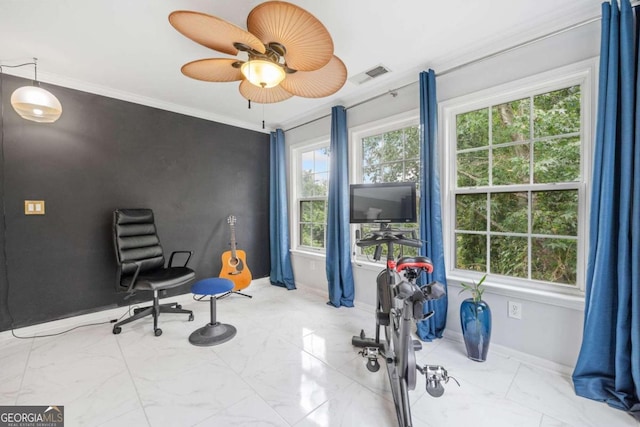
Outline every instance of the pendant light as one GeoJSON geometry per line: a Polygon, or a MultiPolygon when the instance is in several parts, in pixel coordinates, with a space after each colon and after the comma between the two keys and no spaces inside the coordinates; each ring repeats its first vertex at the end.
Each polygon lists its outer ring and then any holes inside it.
{"type": "Polygon", "coordinates": [[[41,123],[53,123],[62,115],[62,106],[58,99],[50,92],[40,87],[37,78],[37,58],[34,58],[34,62],[22,64],[15,66],[6,66],[9,67],[19,67],[29,65],[34,65],[34,80],[32,86],[24,86],[19,88],[14,91],[11,97],[11,104],[15,111],[24,119],[41,123]]]}

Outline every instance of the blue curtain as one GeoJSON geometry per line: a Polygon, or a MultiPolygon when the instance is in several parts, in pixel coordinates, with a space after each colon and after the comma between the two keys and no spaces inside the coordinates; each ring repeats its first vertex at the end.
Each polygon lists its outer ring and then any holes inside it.
{"type": "Polygon", "coordinates": [[[286,169],[284,132],[278,128],[275,132],[271,132],[270,145],[270,218],[270,280],[272,285],[284,287],[290,290],[296,289],[290,257],[289,248],[289,234],[286,183],[286,169]]]}
{"type": "MultiPolygon", "coordinates": [[[[437,107],[435,74],[433,70],[420,72],[420,130],[421,154],[420,207],[420,237],[424,242],[419,254],[431,258],[434,268],[434,272],[427,275],[427,283],[436,280],[446,285],[446,277],[443,246],[440,190],[437,148],[437,107]]],[[[434,311],[434,316],[417,324],[417,334],[423,341],[430,341],[435,338],[441,338],[446,324],[448,297],[446,296],[438,300],[429,302],[424,308],[425,313],[429,311],[434,311]]]]}
{"type": "Polygon", "coordinates": [[[602,26],[597,123],[594,155],[590,226],[590,239],[586,283],[586,299],[583,341],[573,377],[575,390],[578,395],[607,403],[612,406],[629,412],[640,420],[640,158],[640,103],[637,67],[636,22],[629,0],[621,0],[621,11],[614,0],[602,5],[602,26]]]}
{"type": "Polygon", "coordinates": [[[335,105],[332,110],[330,153],[330,170],[328,200],[328,206],[326,254],[326,272],[328,283],[329,300],[328,304],[338,307],[342,306],[353,307],[354,291],[354,286],[350,253],[349,205],[348,152],[348,133],[345,107],[335,105]]]}

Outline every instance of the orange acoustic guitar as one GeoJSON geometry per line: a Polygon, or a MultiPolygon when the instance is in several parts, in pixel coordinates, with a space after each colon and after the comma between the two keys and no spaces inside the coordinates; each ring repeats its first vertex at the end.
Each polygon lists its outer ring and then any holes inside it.
{"type": "Polygon", "coordinates": [[[251,273],[246,263],[246,255],[244,251],[236,249],[236,243],[235,228],[236,220],[235,216],[231,215],[226,219],[231,228],[231,237],[230,242],[231,250],[224,252],[221,257],[222,259],[222,268],[218,277],[227,278],[234,282],[234,292],[244,289],[251,283],[252,277],[251,273]]]}

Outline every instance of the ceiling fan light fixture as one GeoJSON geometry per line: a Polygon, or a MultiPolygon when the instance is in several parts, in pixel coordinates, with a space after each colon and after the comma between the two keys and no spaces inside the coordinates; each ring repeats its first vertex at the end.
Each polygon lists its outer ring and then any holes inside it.
{"type": "Polygon", "coordinates": [[[286,75],[284,69],[279,65],[267,60],[256,59],[245,62],[241,67],[241,72],[249,82],[256,86],[264,88],[271,88],[280,84],[284,79],[286,75]]]}

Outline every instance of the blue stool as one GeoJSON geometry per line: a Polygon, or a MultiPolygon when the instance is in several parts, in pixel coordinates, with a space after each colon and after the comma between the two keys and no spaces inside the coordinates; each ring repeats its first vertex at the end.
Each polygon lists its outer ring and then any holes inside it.
{"type": "Polygon", "coordinates": [[[193,284],[191,290],[193,294],[200,295],[210,295],[210,301],[211,322],[193,332],[189,338],[190,343],[197,346],[210,346],[220,344],[229,340],[235,336],[237,331],[234,326],[220,323],[216,321],[216,299],[215,295],[231,291],[235,285],[231,280],[223,278],[208,278],[199,281],[193,284]]]}

